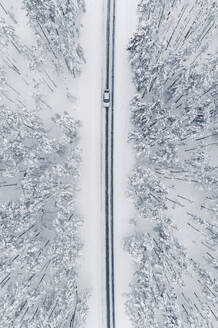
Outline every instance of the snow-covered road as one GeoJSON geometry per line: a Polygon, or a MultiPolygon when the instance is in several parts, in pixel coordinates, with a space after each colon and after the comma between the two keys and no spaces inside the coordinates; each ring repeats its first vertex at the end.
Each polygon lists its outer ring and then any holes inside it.
{"type": "MultiPolygon", "coordinates": [[[[91,0],[87,5],[87,10],[83,22],[82,42],[87,60],[81,76],[76,83],[80,113],[83,124],[82,143],[83,154],[82,175],[81,207],[85,220],[84,231],[85,253],[83,257],[83,278],[87,285],[91,282],[91,292],[89,316],[87,322],[87,327],[102,327],[104,299],[104,277],[103,240],[99,237],[102,235],[103,221],[101,214],[101,180],[101,165],[100,161],[101,145],[101,125],[102,95],[104,75],[104,20],[105,14],[101,1],[97,0],[94,6],[91,0]]],[[[136,27],[137,20],[136,13],[136,2],[129,0],[125,1],[116,1],[116,11],[117,23],[115,29],[115,82],[114,111],[115,133],[114,138],[115,142],[114,147],[114,223],[115,245],[115,295],[116,327],[130,328],[130,322],[125,313],[124,303],[125,299],[124,294],[128,289],[128,285],[133,272],[132,264],[128,256],[122,249],[122,240],[131,230],[128,223],[135,211],[126,194],[127,190],[127,178],[134,161],[130,146],[127,145],[127,137],[129,126],[129,103],[134,93],[128,61],[128,54],[126,50],[129,39],[136,27]]]]}
{"type": "MultiPolygon", "coordinates": [[[[101,180],[101,165],[100,161],[101,147],[101,128],[102,95],[104,75],[104,22],[105,12],[102,3],[98,0],[94,5],[92,0],[87,3],[87,10],[83,20],[82,42],[87,60],[81,76],[76,83],[76,88],[78,96],[79,111],[83,124],[82,140],[83,160],[82,169],[81,209],[85,219],[84,232],[85,252],[83,258],[83,278],[87,287],[91,282],[91,289],[90,308],[86,327],[102,328],[102,313],[104,313],[103,302],[105,296],[102,287],[104,283],[104,275],[103,242],[101,238],[103,225],[103,218],[101,214],[101,180]]],[[[136,2],[129,0],[124,1],[116,1],[116,11],[117,23],[115,29],[115,74],[114,117],[115,121],[114,168],[114,209],[115,259],[115,293],[116,327],[130,328],[130,322],[125,313],[124,303],[125,299],[124,294],[128,289],[128,285],[133,272],[132,264],[128,256],[122,249],[122,240],[130,231],[128,223],[133,214],[134,210],[126,195],[128,174],[133,164],[133,157],[131,151],[131,147],[127,145],[127,137],[129,126],[129,103],[134,93],[134,88],[131,82],[131,74],[128,62],[128,54],[126,50],[129,39],[136,27],[137,20],[136,13],[136,2]]]]}

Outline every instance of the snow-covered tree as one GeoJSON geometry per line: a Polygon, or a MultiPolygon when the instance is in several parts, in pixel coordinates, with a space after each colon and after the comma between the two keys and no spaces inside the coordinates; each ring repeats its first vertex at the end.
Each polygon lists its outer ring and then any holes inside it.
{"type": "MultiPolygon", "coordinates": [[[[79,182],[80,155],[79,142],[80,122],[76,120],[67,112],[60,108],[61,115],[52,113],[48,98],[55,95],[58,86],[55,82],[56,75],[48,64],[48,53],[43,40],[36,42],[33,36],[31,44],[27,45],[14,24],[6,17],[0,19],[0,157],[0,231],[1,235],[0,246],[0,303],[1,327],[46,327],[52,328],[74,327],[84,327],[88,306],[88,293],[80,286],[79,267],[79,258],[82,247],[80,236],[80,228],[83,221],[77,208],[77,194],[79,182]],[[22,90],[24,84],[26,89],[22,90]]],[[[66,50],[65,59],[71,73],[76,74],[83,57],[79,44],[79,15],[84,9],[83,1],[63,4],[60,0],[56,5],[56,14],[59,15],[59,9],[63,7],[65,18],[60,24],[60,44],[63,39],[60,52],[66,50]]],[[[53,1],[44,1],[40,4],[46,6],[53,1]]],[[[41,28],[45,30],[45,25],[40,21],[41,28]]],[[[52,24],[51,39],[55,28],[52,24]]]]}
{"type": "Polygon", "coordinates": [[[212,157],[217,150],[217,113],[218,108],[217,97],[217,57],[214,44],[217,27],[217,2],[212,0],[203,1],[199,0],[188,1],[184,0],[141,0],[138,7],[139,21],[137,30],[131,39],[128,48],[133,77],[137,93],[131,103],[131,129],[128,140],[133,144],[136,154],[136,165],[130,177],[130,194],[139,215],[135,222],[136,232],[125,241],[125,248],[135,260],[137,269],[127,297],[127,311],[134,327],[140,328],[149,327],[194,327],[210,327],[210,322],[216,321],[215,299],[217,295],[217,284],[215,276],[217,237],[217,209],[218,174],[216,162],[212,157]],[[195,259],[190,246],[186,246],[185,238],[181,234],[183,230],[188,232],[190,230],[197,234],[195,243],[200,247],[195,259]],[[198,294],[206,296],[204,302],[196,298],[198,294]],[[191,284],[191,291],[186,290],[191,284]]]}
{"type": "Polygon", "coordinates": [[[23,0],[24,7],[26,11],[26,15],[28,16],[30,24],[34,31],[37,39],[37,43],[38,47],[50,53],[55,61],[57,69],[60,69],[60,65],[65,64],[69,72],[76,76],[80,73],[82,64],[85,60],[82,48],[79,42],[79,38],[81,26],[81,15],[85,10],[85,5],[84,0],[63,0],[65,1],[55,0],[38,1],[34,0],[23,0]]]}
{"type": "Polygon", "coordinates": [[[0,131],[1,139],[0,151],[1,165],[0,169],[1,181],[0,187],[2,191],[7,190],[11,195],[10,200],[2,204],[0,210],[0,222],[1,238],[0,245],[1,253],[0,268],[1,284],[0,307],[2,327],[30,327],[41,327],[45,325],[48,327],[67,326],[73,319],[75,327],[80,327],[84,324],[87,308],[87,295],[80,291],[78,284],[78,258],[81,248],[79,230],[82,221],[77,211],[76,201],[76,193],[78,189],[78,183],[80,156],[78,145],[79,136],[78,132],[79,124],[67,112],[62,116],[56,115],[53,120],[58,138],[50,137],[39,117],[25,110],[15,112],[4,106],[1,106],[0,115],[0,131]]]}

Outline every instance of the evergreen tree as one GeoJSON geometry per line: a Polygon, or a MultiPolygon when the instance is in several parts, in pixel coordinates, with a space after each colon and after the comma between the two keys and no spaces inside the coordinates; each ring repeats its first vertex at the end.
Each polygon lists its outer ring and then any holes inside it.
{"type": "Polygon", "coordinates": [[[85,10],[84,0],[67,0],[63,1],[59,0],[48,0],[44,1],[28,0],[23,0],[24,7],[31,26],[36,34],[38,47],[47,53],[50,53],[55,61],[57,69],[60,69],[60,64],[63,68],[63,62],[70,73],[77,77],[81,70],[81,66],[85,61],[83,51],[79,41],[81,25],[80,21],[81,15],[85,10]]]}
{"type": "Polygon", "coordinates": [[[218,286],[215,273],[216,260],[215,251],[217,244],[217,209],[218,171],[213,156],[217,149],[217,59],[213,42],[217,28],[217,3],[212,0],[203,1],[199,0],[188,1],[141,0],[138,7],[139,24],[136,32],[131,39],[128,48],[134,81],[137,92],[131,103],[131,129],[128,140],[133,144],[136,154],[136,165],[130,177],[130,193],[139,215],[135,220],[135,233],[126,239],[124,247],[136,262],[137,269],[126,302],[127,311],[134,327],[138,328],[151,327],[179,327],[188,328],[213,327],[213,322],[217,322],[215,302],[218,291],[218,286]],[[194,252],[183,233],[192,233],[198,250],[194,252]],[[142,227],[146,233],[141,231],[142,227]]]}

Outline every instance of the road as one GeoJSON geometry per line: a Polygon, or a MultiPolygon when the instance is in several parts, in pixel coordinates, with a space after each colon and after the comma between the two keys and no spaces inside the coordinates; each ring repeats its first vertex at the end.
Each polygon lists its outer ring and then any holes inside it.
{"type": "Polygon", "coordinates": [[[131,147],[127,143],[127,137],[129,129],[129,103],[134,94],[135,90],[131,78],[131,74],[128,61],[128,54],[126,50],[129,39],[136,27],[137,20],[136,11],[137,3],[130,0],[122,1],[108,0],[107,5],[104,9],[106,18],[105,35],[105,67],[103,71],[104,77],[103,87],[110,89],[111,97],[111,105],[109,109],[103,109],[103,156],[102,160],[105,165],[103,167],[104,204],[103,208],[105,216],[105,294],[105,314],[104,327],[110,328],[121,327],[130,328],[131,324],[128,317],[125,312],[125,298],[123,294],[127,292],[129,283],[132,277],[133,269],[130,259],[122,248],[123,237],[124,239],[131,230],[128,223],[134,213],[133,207],[130,203],[126,194],[129,171],[133,167],[134,160],[131,147]],[[119,25],[116,18],[119,17],[119,25]]]}
{"type": "Polygon", "coordinates": [[[113,194],[114,186],[114,64],[115,30],[115,0],[108,0],[105,9],[106,19],[105,34],[106,32],[105,43],[106,47],[105,52],[105,72],[104,83],[105,89],[109,89],[111,100],[109,108],[104,107],[103,112],[103,120],[104,124],[103,135],[104,143],[103,151],[104,171],[103,169],[104,198],[103,196],[104,202],[105,232],[105,327],[110,328],[115,328],[115,310],[114,287],[114,213],[113,204],[114,198],[113,194]]]}

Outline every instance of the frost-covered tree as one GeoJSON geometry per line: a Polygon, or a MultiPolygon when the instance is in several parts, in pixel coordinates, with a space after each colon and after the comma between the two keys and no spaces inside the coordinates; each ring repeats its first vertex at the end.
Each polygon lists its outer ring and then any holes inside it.
{"type": "Polygon", "coordinates": [[[27,68],[34,77],[35,80],[38,73],[38,79],[40,79],[40,75],[43,71],[43,64],[45,64],[46,58],[45,54],[41,50],[41,52],[34,46],[28,47],[20,38],[17,33],[15,28],[12,25],[8,24],[6,20],[0,17],[0,47],[1,59],[2,71],[5,71],[4,76],[10,69],[17,74],[22,78],[26,75],[18,68],[16,63],[13,57],[14,53],[20,59],[22,56],[24,63],[24,67],[27,68]]]}
{"type": "Polygon", "coordinates": [[[5,46],[6,48],[9,44],[10,43],[14,45],[16,48],[16,43],[17,39],[15,31],[13,27],[7,24],[7,22],[1,16],[0,21],[0,51],[2,52],[4,49],[5,46]]]}
{"type": "Polygon", "coordinates": [[[68,70],[76,77],[81,70],[81,65],[85,62],[83,51],[79,41],[79,38],[81,26],[81,15],[85,10],[85,5],[84,0],[66,0],[62,1],[58,0],[48,0],[44,1],[28,0],[23,0],[24,7],[26,11],[26,15],[28,16],[30,24],[34,31],[37,38],[37,45],[48,53],[50,52],[55,60],[57,69],[64,62],[68,70]]]}
{"type": "Polygon", "coordinates": [[[212,0],[203,1],[199,0],[188,1],[184,0],[141,0],[138,7],[139,21],[137,30],[131,39],[128,48],[133,77],[137,93],[130,104],[131,116],[131,129],[128,137],[136,152],[136,165],[129,179],[131,196],[139,215],[134,221],[136,232],[125,241],[125,247],[137,263],[137,270],[130,288],[126,304],[128,313],[134,327],[141,328],[148,327],[208,327],[218,320],[216,313],[215,300],[217,296],[216,266],[217,228],[218,209],[217,204],[218,178],[217,164],[213,157],[217,152],[217,113],[218,108],[217,97],[217,57],[214,42],[217,29],[217,2],[212,0]],[[193,249],[185,243],[184,233],[193,232],[198,251],[193,254],[193,249]]]}
{"type": "Polygon", "coordinates": [[[137,233],[133,236],[129,237],[125,241],[124,247],[137,263],[137,270],[134,276],[134,279],[130,286],[131,290],[127,296],[128,300],[126,303],[127,310],[134,327],[140,328],[148,326],[156,328],[160,327],[165,320],[165,327],[181,327],[179,309],[177,297],[174,291],[174,284],[183,284],[182,274],[187,265],[186,256],[183,250],[173,238],[172,234],[169,229],[170,222],[168,218],[157,218],[158,223],[152,232],[146,234],[142,233],[137,233]],[[172,259],[175,259],[174,262],[172,265],[172,259]]]}
{"type": "Polygon", "coordinates": [[[159,178],[155,176],[155,174],[150,170],[141,165],[136,167],[132,174],[129,178],[130,191],[130,195],[133,199],[136,207],[141,215],[145,218],[153,217],[159,214],[160,210],[166,208],[166,202],[167,192],[163,185],[161,185],[159,178]]]}
{"type": "Polygon", "coordinates": [[[79,232],[82,221],[78,213],[75,200],[78,187],[80,156],[78,145],[79,136],[78,134],[79,122],[74,120],[67,112],[62,116],[56,115],[53,120],[58,138],[50,137],[40,118],[26,110],[14,112],[2,104],[0,112],[0,152],[1,164],[0,171],[1,181],[0,188],[10,193],[10,200],[3,203],[0,208],[0,222],[1,238],[0,245],[1,253],[0,266],[1,288],[0,303],[1,323],[2,327],[30,327],[58,327],[65,327],[74,321],[71,326],[80,327],[84,325],[87,309],[87,295],[80,291],[78,284],[78,258],[81,248],[79,232]]]}
{"type": "MultiPolygon", "coordinates": [[[[54,83],[56,75],[47,64],[48,54],[43,47],[38,47],[33,38],[32,43],[27,46],[21,37],[16,25],[10,25],[8,17],[0,19],[0,159],[0,232],[1,236],[0,245],[0,305],[1,327],[38,327],[60,328],[67,327],[79,328],[84,326],[87,313],[88,296],[87,291],[80,287],[79,266],[79,257],[81,252],[82,244],[80,237],[80,228],[83,221],[77,208],[77,194],[79,182],[80,153],[79,144],[79,133],[80,123],[68,113],[61,108],[62,115],[51,113],[52,108],[49,104],[50,93],[54,98],[58,86],[54,83]],[[44,93],[45,85],[48,91],[44,93]],[[27,88],[22,90],[23,85],[27,88]]],[[[72,49],[72,43],[79,46],[76,17],[83,9],[83,2],[74,7],[75,19],[71,21],[70,16],[73,9],[73,4],[67,3],[62,5],[66,15],[66,19],[61,26],[60,31],[72,33],[71,24],[75,23],[75,37],[67,41],[64,34],[60,35],[72,49]]],[[[70,66],[70,60],[66,59],[70,66]]],[[[75,58],[75,68],[77,63],[75,58]]]]}

